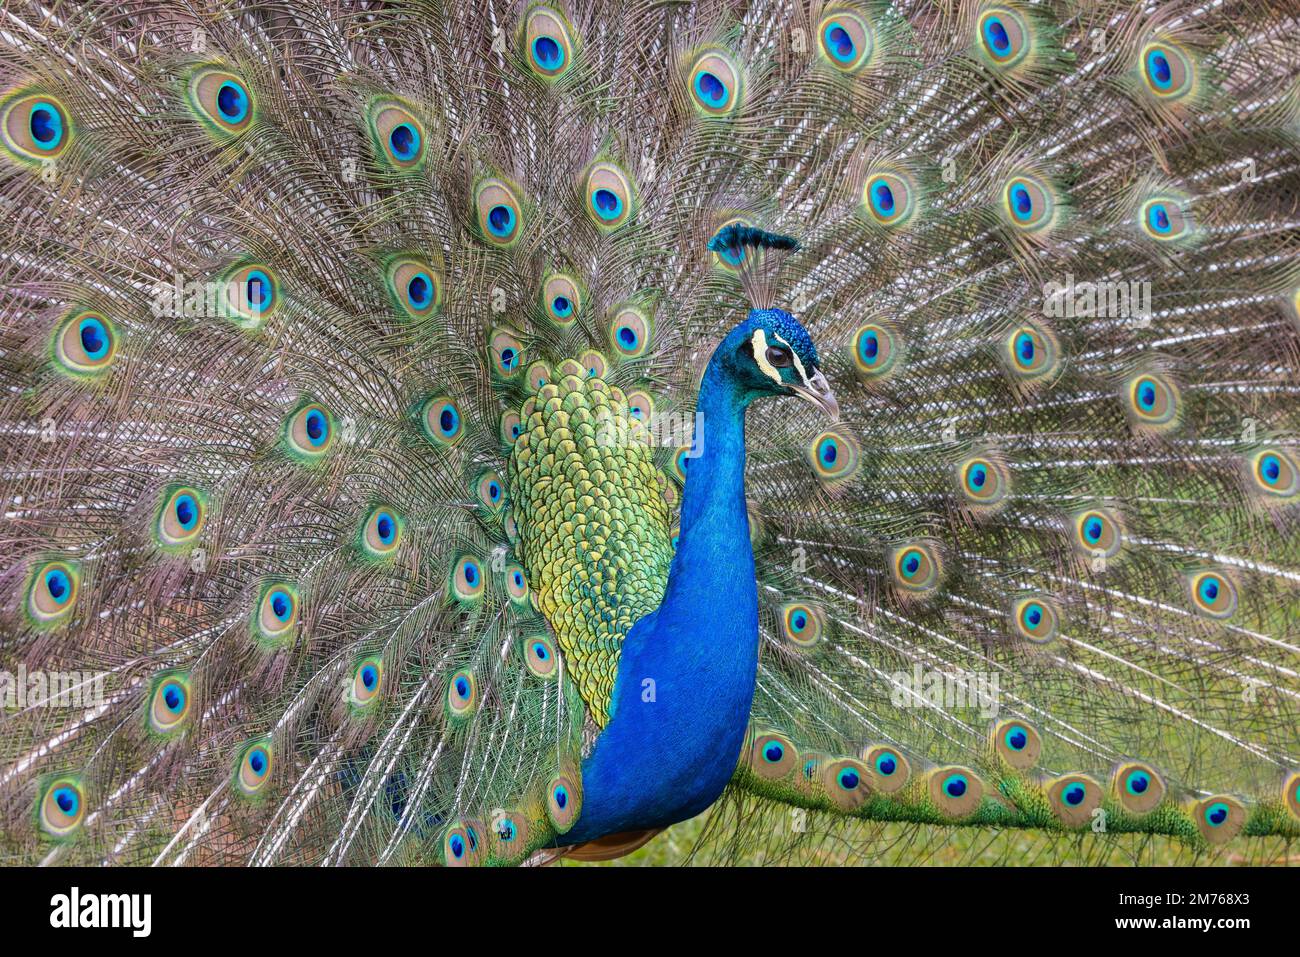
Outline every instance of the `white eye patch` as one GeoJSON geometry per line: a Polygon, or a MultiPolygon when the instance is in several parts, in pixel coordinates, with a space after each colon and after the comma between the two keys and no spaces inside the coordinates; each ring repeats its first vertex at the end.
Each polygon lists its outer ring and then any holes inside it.
{"type": "Polygon", "coordinates": [[[774,334],[775,341],[786,347],[791,354],[794,366],[799,375],[802,382],[806,387],[810,382],[804,367],[798,354],[788,342],[778,335],[774,334]]]}
{"type": "Polygon", "coordinates": [[[751,346],[754,358],[761,371],[778,384],[782,384],[782,380],[778,369],[770,363],[766,357],[768,346],[764,329],[758,328],[751,339],[751,346]]]}

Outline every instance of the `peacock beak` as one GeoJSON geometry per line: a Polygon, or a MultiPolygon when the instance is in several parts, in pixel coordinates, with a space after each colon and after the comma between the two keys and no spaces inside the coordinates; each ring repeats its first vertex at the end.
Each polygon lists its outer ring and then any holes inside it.
{"type": "Polygon", "coordinates": [[[822,410],[834,421],[838,420],[839,412],[838,402],[832,390],[828,381],[820,370],[815,370],[804,385],[791,385],[794,392],[812,403],[822,410]]]}

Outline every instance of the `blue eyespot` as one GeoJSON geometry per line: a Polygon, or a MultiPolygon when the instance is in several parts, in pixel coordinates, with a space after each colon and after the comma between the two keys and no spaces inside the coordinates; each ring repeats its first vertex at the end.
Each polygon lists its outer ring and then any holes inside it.
{"type": "Polygon", "coordinates": [[[1017,336],[1016,343],[1016,353],[1022,364],[1028,365],[1032,363],[1034,359],[1036,349],[1033,336],[1031,334],[1022,332],[1017,336]]]}
{"type": "Polygon", "coordinates": [[[314,409],[307,414],[305,422],[305,428],[308,439],[313,446],[321,446],[329,436],[329,426],[327,418],[321,411],[314,409]]]}
{"type": "Polygon", "coordinates": [[[990,16],[984,21],[983,32],[984,38],[989,49],[995,56],[1004,57],[1010,54],[1012,47],[1010,38],[1003,23],[995,16],[990,16]]]}
{"type": "Polygon", "coordinates": [[[1044,611],[1042,607],[1036,603],[1031,603],[1024,608],[1024,617],[1026,622],[1032,627],[1036,627],[1042,622],[1044,615],[1044,611]]]}
{"type": "Polygon", "coordinates": [[[1091,518],[1085,523],[1084,530],[1085,537],[1091,542],[1097,542],[1101,538],[1103,531],[1103,526],[1101,520],[1097,518],[1091,518]]]}
{"type": "Polygon", "coordinates": [[[635,330],[629,326],[625,325],[619,328],[617,333],[620,344],[628,351],[634,350],[638,343],[638,336],[635,330]]]}
{"type": "Polygon", "coordinates": [[[255,269],[248,272],[245,282],[245,303],[252,310],[258,312],[264,311],[270,304],[274,294],[271,281],[265,272],[255,269]]]}
{"type": "Polygon", "coordinates": [[[1227,805],[1221,802],[1216,802],[1205,809],[1205,819],[1208,824],[1213,827],[1217,827],[1223,824],[1229,818],[1229,809],[1227,805]]]}
{"type": "Polygon", "coordinates": [[[53,150],[59,146],[63,138],[63,122],[59,111],[49,103],[39,102],[32,106],[29,116],[29,129],[35,145],[41,150],[53,150]]]}
{"type": "Polygon", "coordinates": [[[272,594],[270,602],[272,610],[278,619],[283,622],[288,622],[292,609],[292,600],[285,591],[277,591],[272,594]]]}
{"type": "Polygon", "coordinates": [[[449,845],[452,855],[458,859],[464,856],[465,850],[465,845],[464,841],[460,835],[453,835],[449,841],[449,845]]]}
{"type": "Polygon", "coordinates": [[[361,679],[364,686],[372,691],[377,684],[379,677],[377,669],[372,665],[365,665],[361,671],[361,679]]]}
{"type": "Polygon", "coordinates": [[[532,647],[533,654],[540,660],[545,662],[549,657],[549,651],[545,644],[539,642],[535,642],[532,647]]]}
{"type": "Polygon", "coordinates": [[[176,498],[174,509],[176,518],[182,528],[188,531],[194,528],[199,516],[199,510],[196,500],[190,494],[182,494],[176,498]]]}
{"type": "Polygon", "coordinates": [[[876,358],[879,352],[879,343],[877,335],[875,331],[869,330],[859,337],[859,354],[866,364],[872,364],[876,358]]]}
{"type": "Polygon", "coordinates": [[[226,121],[232,124],[236,124],[242,121],[247,114],[249,103],[247,92],[239,85],[233,81],[227,80],[221,84],[218,90],[216,101],[218,110],[226,121]]]}
{"type": "Polygon", "coordinates": [[[706,70],[700,70],[695,77],[695,90],[698,97],[706,104],[716,109],[724,106],[729,98],[729,94],[726,85],[717,76],[706,70]]]}
{"type": "Polygon", "coordinates": [[[778,742],[774,741],[769,743],[763,752],[764,759],[770,763],[777,763],[781,761],[785,754],[784,747],[778,742]]]}
{"type": "Polygon", "coordinates": [[[600,218],[608,221],[618,219],[623,210],[623,201],[612,189],[598,188],[593,192],[591,197],[592,207],[600,218]]]}
{"type": "Polygon", "coordinates": [[[407,292],[411,305],[418,310],[424,309],[431,303],[433,294],[433,282],[426,273],[419,273],[410,279],[407,286],[407,292]]]}
{"type": "Polygon", "coordinates": [[[887,752],[879,755],[876,759],[875,764],[876,771],[882,775],[887,776],[894,774],[897,769],[897,760],[893,754],[887,752]]]}
{"type": "Polygon", "coordinates": [[[1077,783],[1073,783],[1065,788],[1062,795],[1064,801],[1072,807],[1076,807],[1082,803],[1086,795],[1086,791],[1083,785],[1077,783]]]}
{"type": "Polygon", "coordinates": [[[1154,232],[1164,234],[1169,232],[1172,226],[1167,207],[1162,203],[1153,203],[1148,209],[1148,225],[1154,232]]]}
{"type": "Polygon", "coordinates": [[[532,53],[534,60],[542,70],[553,73],[558,71],[564,65],[564,52],[561,46],[552,38],[548,36],[539,36],[532,43],[532,53]]]}
{"type": "Polygon", "coordinates": [[[959,774],[955,774],[948,777],[943,784],[943,792],[952,798],[960,798],[965,794],[968,788],[968,783],[964,775],[959,774]]]}
{"type": "Polygon", "coordinates": [[[1008,729],[1004,738],[1006,745],[1011,749],[1017,751],[1023,750],[1028,744],[1028,735],[1026,731],[1023,727],[1017,725],[1008,729]]]}
{"type": "Polygon", "coordinates": [[[892,216],[896,206],[894,194],[887,182],[881,180],[873,184],[870,193],[873,209],[883,217],[892,216]]]}
{"type": "Polygon", "coordinates": [[[1168,90],[1172,84],[1172,70],[1165,54],[1157,49],[1149,51],[1146,62],[1147,74],[1154,86],[1162,90],[1168,90]]]}
{"type": "Polygon", "coordinates": [[[556,787],[553,792],[556,805],[562,810],[568,805],[569,797],[566,789],[562,785],[556,787]]]}
{"type": "Polygon", "coordinates": [[[66,815],[71,816],[75,815],[79,806],[79,798],[77,793],[73,788],[64,787],[56,790],[53,796],[55,802],[61,811],[66,815]]]}
{"type": "Polygon", "coordinates": [[[837,59],[848,64],[856,58],[856,47],[850,34],[837,21],[831,21],[825,26],[824,37],[826,49],[837,59]]]}
{"type": "Polygon", "coordinates": [[[508,237],[513,231],[516,217],[514,211],[510,206],[503,204],[496,204],[489,210],[487,221],[489,230],[498,237],[508,237]]]}
{"type": "Polygon", "coordinates": [[[393,153],[399,160],[406,161],[414,159],[418,153],[420,146],[420,134],[414,124],[403,122],[394,126],[389,135],[389,143],[393,153]]]}
{"type": "Polygon", "coordinates": [[[555,315],[560,318],[566,318],[573,313],[573,304],[571,300],[564,296],[556,296],[552,301],[552,309],[555,315]]]}
{"type": "Polygon", "coordinates": [[[852,790],[858,787],[860,780],[858,773],[853,768],[845,768],[840,771],[837,781],[840,787],[846,790],[852,790]]]}
{"type": "Polygon", "coordinates": [[[838,449],[836,443],[832,440],[824,441],[819,449],[819,458],[823,465],[829,467],[833,466],[838,457],[838,449]]]}
{"type": "Polygon", "coordinates": [[[452,405],[448,404],[441,409],[438,420],[439,428],[444,435],[449,437],[453,435],[457,432],[459,425],[459,417],[457,411],[452,405]]]}
{"type": "Polygon", "coordinates": [[[985,485],[987,480],[987,470],[985,466],[978,464],[968,470],[967,477],[970,488],[975,491],[982,489],[985,485]]]}
{"type": "Polygon", "coordinates": [[[922,557],[919,552],[913,551],[909,551],[903,558],[901,565],[904,574],[908,577],[914,576],[920,568],[922,563],[922,557]]]}
{"type": "Polygon", "coordinates": [[[1129,793],[1136,795],[1140,795],[1146,792],[1150,786],[1151,782],[1149,775],[1142,771],[1133,771],[1128,776],[1125,783],[1126,788],[1129,793]]]}
{"type": "Polygon", "coordinates": [[[1032,218],[1033,212],[1033,203],[1031,195],[1026,187],[1017,183],[1011,187],[1010,196],[1013,212],[1018,220],[1028,220],[1032,218]]]}
{"type": "Polygon", "coordinates": [[[466,562],[464,566],[463,573],[464,579],[467,585],[474,587],[477,583],[479,576],[477,566],[471,562],[466,562]]]}
{"type": "Polygon", "coordinates": [[[171,683],[166,686],[162,695],[163,700],[167,708],[174,713],[178,713],[184,708],[185,702],[185,694],[183,689],[178,683],[171,683]]]}
{"type": "Polygon", "coordinates": [[[457,694],[463,698],[467,697],[469,693],[469,685],[465,678],[462,677],[457,679],[455,686],[457,694]]]}
{"type": "Polygon", "coordinates": [[[255,774],[259,775],[263,774],[267,767],[266,754],[260,749],[253,749],[249,754],[247,759],[249,767],[255,774]]]}
{"type": "Polygon", "coordinates": [[[82,347],[88,359],[93,360],[100,360],[108,353],[111,343],[110,337],[102,321],[94,317],[87,317],[79,323],[79,336],[82,347]]]}
{"type": "Polygon", "coordinates": [[[396,530],[396,522],[390,514],[385,512],[379,515],[376,522],[376,531],[381,542],[386,545],[391,544],[395,536],[396,530]]]}
{"type": "Polygon", "coordinates": [[[1259,473],[1268,485],[1276,485],[1280,478],[1282,469],[1280,459],[1274,454],[1270,453],[1260,458],[1259,473]]]}
{"type": "Polygon", "coordinates": [[[1139,385],[1138,394],[1138,400],[1140,405],[1144,408],[1149,410],[1154,406],[1156,398],[1155,386],[1148,381],[1139,385]]]}
{"type": "Polygon", "coordinates": [[[71,584],[67,573],[60,569],[53,569],[45,574],[45,583],[46,589],[50,596],[56,603],[61,604],[67,601],[71,593],[71,584]]]}

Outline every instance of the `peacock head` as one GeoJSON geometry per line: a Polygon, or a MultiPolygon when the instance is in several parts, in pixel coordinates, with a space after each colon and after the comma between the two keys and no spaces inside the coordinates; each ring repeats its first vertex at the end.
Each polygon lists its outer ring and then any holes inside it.
{"type": "Polygon", "coordinates": [[[746,401],[765,395],[802,396],[833,418],[838,418],[838,403],[821,368],[817,350],[808,332],[791,314],[778,308],[752,309],[747,319],[731,331],[719,348],[717,355],[725,371],[741,389],[746,401]]]}

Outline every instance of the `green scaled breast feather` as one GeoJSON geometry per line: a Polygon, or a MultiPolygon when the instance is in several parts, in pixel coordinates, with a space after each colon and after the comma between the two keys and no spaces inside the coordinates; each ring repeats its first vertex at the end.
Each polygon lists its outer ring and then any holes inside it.
{"type": "Polygon", "coordinates": [[[607,723],[621,644],[635,622],[658,606],[664,591],[672,555],[668,509],[646,428],[630,412],[625,394],[599,378],[570,375],[542,387],[521,409],[522,430],[510,458],[510,497],[519,532],[519,545],[537,607],[549,622],[564,652],[566,665],[597,725],[607,723]]]}

